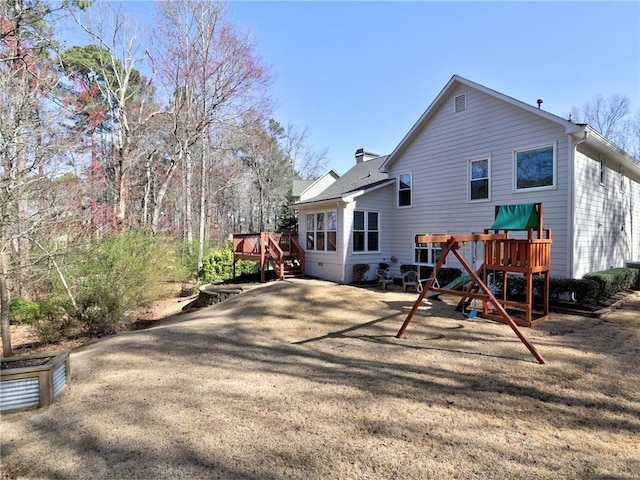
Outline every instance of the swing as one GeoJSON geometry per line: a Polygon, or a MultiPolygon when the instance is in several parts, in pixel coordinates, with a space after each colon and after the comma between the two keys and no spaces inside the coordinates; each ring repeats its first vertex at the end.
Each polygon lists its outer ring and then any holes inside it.
{"type": "MultiPolygon", "coordinates": [[[[549,285],[551,235],[550,229],[543,229],[543,208],[541,203],[501,207],[495,205],[496,221],[491,229],[486,229],[484,234],[452,235],[416,235],[414,241],[418,248],[418,254],[422,243],[440,243],[443,247],[442,253],[424,286],[420,280],[422,291],[395,337],[400,338],[410,323],[420,304],[430,292],[443,293],[462,297],[456,309],[463,308],[467,300],[478,299],[482,301],[482,317],[508,324],[510,327],[539,363],[544,364],[545,360],[520,331],[518,325],[531,326],[549,319],[548,299],[549,285]],[[467,288],[463,292],[434,286],[435,278],[450,253],[454,255],[460,264],[472,279],[467,288]],[[477,272],[466,260],[460,252],[462,244],[469,241],[484,242],[484,262],[477,272]],[[527,287],[526,302],[507,300],[507,274],[519,274],[525,276],[527,287]],[[534,319],[532,313],[532,278],[534,274],[543,275],[545,283],[544,290],[544,310],[542,316],[534,319]],[[503,276],[501,294],[498,299],[486,284],[489,271],[500,272],[503,276]],[[524,319],[512,318],[506,308],[520,308],[524,315],[524,319]],[[524,229],[526,233],[526,238],[509,238],[509,231],[524,229]],[[505,218],[510,221],[516,217],[524,217],[526,221],[521,224],[501,223],[505,218]]],[[[475,304],[469,315],[471,319],[479,314],[475,304]]]]}

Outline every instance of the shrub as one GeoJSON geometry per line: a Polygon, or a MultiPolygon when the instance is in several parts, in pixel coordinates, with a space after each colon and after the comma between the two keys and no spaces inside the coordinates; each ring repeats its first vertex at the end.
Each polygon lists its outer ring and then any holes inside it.
{"type": "Polygon", "coordinates": [[[76,324],[73,314],[73,309],[68,297],[61,295],[52,295],[38,304],[38,314],[36,322],[33,324],[40,341],[46,344],[58,342],[68,336],[70,331],[76,324]]]}
{"type": "Polygon", "coordinates": [[[116,327],[123,315],[124,311],[122,303],[112,290],[108,290],[101,286],[95,284],[94,288],[88,290],[77,300],[78,306],[78,316],[84,328],[89,334],[94,335],[110,334],[115,333],[116,327]]]}
{"type": "Polygon", "coordinates": [[[38,302],[34,302],[28,301],[21,296],[19,296],[10,303],[9,310],[10,317],[12,321],[11,323],[18,325],[23,324],[33,324],[38,320],[40,307],[38,302]]]}
{"type": "MultiPolygon", "coordinates": [[[[224,281],[233,278],[233,246],[231,241],[224,243],[220,249],[213,250],[204,257],[202,270],[199,277],[207,283],[215,283],[224,281]]],[[[236,276],[255,274],[259,271],[259,262],[244,260],[238,260],[236,263],[236,276]]]]}
{"type": "MultiPolygon", "coordinates": [[[[576,303],[583,306],[592,307],[597,305],[610,295],[602,295],[600,285],[595,281],[589,278],[577,279],[569,279],[565,278],[551,277],[549,281],[549,296],[552,301],[558,299],[562,294],[573,295],[576,303]]],[[[508,275],[507,296],[510,299],[516,299],[523,300],[526,296],[526,280],[524,276],[516,275],[508,275]]],[[[538,302],[542,302],[542,293],[544,290],[544,276],[536,274],[533,278],[533,285],[534,301],[538,302]]],[[[501,289],[504,275],[500,273],[496,275],[497,288],[501,289]]]]}
{"type": "Polygon", "coordinates": [[[78,249],[77,254],[82,257],[76,260],[74,275],[76,285],[75,292],[78,305],[77,318],[91,334],[111,333],[120,321],[124,311],[147,304],[156,297],[155,287],[161,283],[166,273],[164,269],[168,250],[159,237],[152,237],[142,230],[132,230],[119,235],[110,236],[78,249]]]}
{"type": "Polygon", "coordinates": [[[599,286],[598,297],[598,301],[602,301],[619,292],[629,288],[635,285],[638,273],[638,269],[628,268],[615,268],[604,271],[588,273],[582,277],[596,282],[599,286]]]}

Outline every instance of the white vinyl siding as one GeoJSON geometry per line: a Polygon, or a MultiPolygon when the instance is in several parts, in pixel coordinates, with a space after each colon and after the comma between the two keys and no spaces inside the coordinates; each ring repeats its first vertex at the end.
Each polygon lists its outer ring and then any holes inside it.
{"type": "MultiPolygon", "coordinates": [[[[344,222],[344,211],[339,208],[335,209],[335,201],[332,206],[326,205],[323,207],[309,207],[306,211],[302,209],[299,212],[299,237],[301,244],[305,249],[305,273],[312,276],[322,278],[336,282],[341,281],[343,275],[342,258],[344,251],[341,244],[344,240],[344,235],[342,229],[344,222]],[[321,251],[306,248],[308,239],[311,237],[307,231],[307,214],[311,215],[315,222],[317,212],[330,212],[334,211],[336,215],[336,251],[325,250],[321,251]]],[[[314,228],[312,231],[315,246],[316,232],[314,228]]],[[[326,244],[330,244],[329,240],[326,244]]]]}
{"type": "Polygon", "coordinates": [[[640,179],[633,179],[622,176],[624,184],[623,191],[620,190],[620,166],[610,164],[607,159],[587,149],[579,147],[576,157],[575,173],[576,177],[575,208],[574,276],[579,279],[586,273],[608,269],[612,266],[624,266],[626,261],[640,261],[640,223],[638,219],[640,208],[640,179]],[[605,185],[601,184],[601,167],[604,167],[605,185]],[[616,179],[609,182],[605,179],[616,179]]]}
{"type": "MultiPolygon", "coordinates": [[[[567,277],[568,233],[568,142],[564,128],[537,115],[476,90],[463,86],[467,96],[467,109],[464,115],[456,114],[452,108],[439,108],[425,126],[390,167],[390,174],[412,171],[412,210],[398,209],[391,218],[391,226],[386,228],[393,232],[392,249],[399,263],[412,263],[414,254],[411,244],[412,234],[417,231],[464,234],[483,231],[492,225],[494,218],[494,205],[543,202],[545,227],[552,229],[553,237],[552,256],[552,275],[567,277]],[[523,191],[514,196],[514,152],[528,147],[555,145],[555,189],[540,191],[523,191]],[[468,160],[491,155],[491,196],[488,202],[468,202],[469,194],[468,160]]],[[[463,245],[462,253],[470,264],[475,249],[472,241],[463,245]]],[[[443,101],[443,105],[450,105],[455,95],[462,93],[462,86],[443,101]]],[[[447,259],[449,266],[457,266],[453,256],[447,259]]]]}
{"type": "Polygon", "coordinates": [[[343,282],[349,283],[353,281],[353,264],[370,264],[370,269],[367,273],[367,279],[371,280],[375,279],[375,273],[379,263],[385,262],[390,264],[390,270],[395,274],[399,274],[399,264],[394,263],[390,260],[392,256],[397,256],[397,252],[391,248],[392,240],[394,236],[393,232],[389,230],[390,219],[395,211],[397,194],[394,183],[385,187],[357,197],[355,202],[347,204],[344,214],[349,223],[345,237],[347,252],[346,262],[343,282]],[[372,252],[352,252],[353,243],[351,237],[353,214],[355,210],[375,212],[379,212],[379,226],[378,251],[372,252]]]}

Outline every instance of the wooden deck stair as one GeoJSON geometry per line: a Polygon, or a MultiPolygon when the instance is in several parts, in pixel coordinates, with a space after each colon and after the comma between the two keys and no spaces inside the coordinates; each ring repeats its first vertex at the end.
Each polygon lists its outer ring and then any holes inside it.
{"type": "Polygon", "coordinates": [[[280,280],[297,276],[304,275],[305,252],[300,246],[297,233],[277,233],[261,232],[249,234],[234,234],[233,239],[233,251],[234,255],[233,274],[235,279],[235,267],[237,260],[241,259],[260,262],[261,281],[266,282],[266,271],[270,266],[276,273],[280,280]]]}

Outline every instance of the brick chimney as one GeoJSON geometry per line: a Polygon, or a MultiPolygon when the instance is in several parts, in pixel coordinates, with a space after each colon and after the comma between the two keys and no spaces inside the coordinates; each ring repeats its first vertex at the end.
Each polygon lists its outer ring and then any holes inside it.
{"type": "Polygon", "coordinates": [[[360,148],[355,152],[356,164],[359,164],[375,158],[379,157],[379,154],[374,152],[368,151],[363,148],[360,148]]]}

